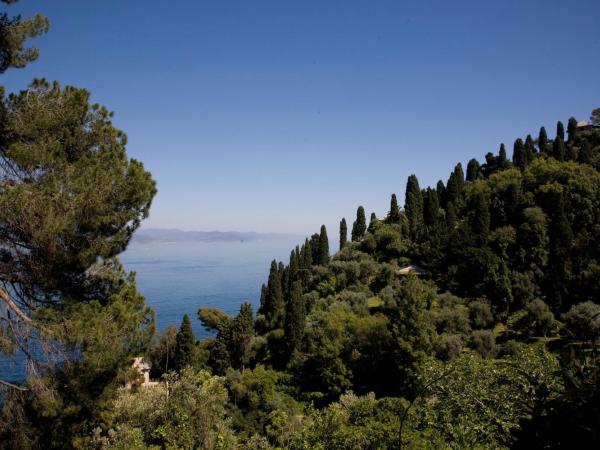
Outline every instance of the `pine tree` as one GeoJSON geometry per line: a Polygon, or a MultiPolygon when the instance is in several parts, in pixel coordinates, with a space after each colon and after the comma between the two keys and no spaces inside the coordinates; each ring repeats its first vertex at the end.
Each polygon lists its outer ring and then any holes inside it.
{"type": "Polygon", "coordinates": [[[352,241],[357,241],[363,238],[367,228],[366,221],[365,211],[363,207],[359,206],[357,210],[357,216],[356,220],[353,225],[351,237],[352,241]]]}
{"type": "MultiPolygon", "coordinates": [[[[32,18],[22,20],[20,16],[10,18],[5,12],[0,15],[0,74],[4,73],[8,68],[23,68],[30,62],[35,61],[39,55],[38,49],[34,47],[25,47],[25,43],[29,38],[33,38],[39,36],[48,32],[50,25],[49,20],[45,17],[38,14],[32,18]]],[[[14,0],[3,0],[4,3],[14,3],[14,0]]]]}
{"type": "Polygon", "coordinates": [[[563,123],[560,121],[558,121],[557,124],[556,138],[558,139],[559,137],[564,143],[565,139],[565,132],[563,123]]]}
{"type": "Polygon", "coordinates": [[[564,161],[566,152],[564,141],[559,137],[558,137],[554,140],[553,145],[553,147],[552,156],[559,161],[564,161]]]}
{"type": "MultiPolygon", "coordinates": [[[[35,336],[36,346],[51,342],[47,349],[70,348],[59,355],[62,361],[77,361],[77,364],[61,364],[56,371],[68,371],[77,366],[82,377],[87,356],[93,355],[98,383],[88,397],[92,403],[105,386],[114,382],[117,368],[150,341],[154,323],[153,315],[135,289],[135,278],[125,273],[115,257],[126,249],[134,232],[148,214],[156,189],[154,181],[140,162],[127,158],[125,134],[113,126],[110,110],[90,103],[90,92],[73,87],[62,88],[59,84],[36,79],[26,90],[7,97],[0,95],[0,151],[2,160],[0,198],[0,252],[2,261],[0,275],[0,360],[5,352],[11,353],[18,348],[24,348],[28,366],[35,368],[57,355],[47,355],[41,360],[42,352],[27,350],[32,346],[31,333],[35,336]],[[95,333],[111,333],[117,324],[122,329],[98,340],[108,342],[112,348],[103,345],[81,351],[82,332],[90,341],[95,333]],[[84,310],[91,324],[100,317],[106,320],[107,326],[86,330],[79,319],[84,310]],[[45,310],[47,319],[43,327],[28,314],[45,310]],[[56,326],[61,327],[61,335],[51,329],[56,326]]],[[[20,58],[28,59],[23,54],[10,56],[8,66],[15,66],[20,58]]],[[[5,45],[0,35],[0,54],[5,45]]]]}
{"type": "Polygon", "coordinates": [[[320,230],[319,247],[319,264],[323,265],[329,263],[329,246],[327,233],[325,225],[322,225],[320,230]]]}
{"type": "Polygon", "coordinates": [[[480,165],[478,161],[477,160],[473,158],[468,163],[467,168],[467,172],[466,177],[467,181],[474,181],[479,178],[480,174],[480,165]]]}
{"type": "Polygon", "coordinates": [[[370,218],[369,227],[368,225],[368,230],[370,233],[374,233],[376,227],[378,222],[378,220],[375,213],[373,212],[372,211],[370,218]]]}
{"type": "Polygon", "coordinates": [[[296,282],[293,285],[288,303],[288,309],[285,322],[284,330],[288,352],[290,356],[300,347],[304,333],[306,310],[305,304],[302,295],[302,289],[300,283],[296,282]]]}
{"type": "Polygon", "coordinates": [[[520,138],[515,141],[513,149],[513,156],[512,158],[513,164],[522,170],[524,170],[527,164],[527,159],[523,142],[520,138]]]}
{"type": "Polygon", "coordinates": [[[345,218],[342,218],[341,222],[340,223],[340,232],[339,245],[339,249],[342,250],[346,244],[347,242],[347,224],[345,218]]]}
{"type": "Polygon", "coordinates": [[[568,121],[567,130],[569,138],[568,141],[572,144],[574,144],[577,140],[578,136],[578,132],[577,121],[574,117],[570,117],[568,121]]]}
{"type": "Polygon", "coordinates": [[[545,127],[541,127],[540,130],[538,140],[538,146],[540,153],[547,153],[548,151],[548,139],[545,127]]]}
{"type": "Polygon", "coordinates": [[[400,220],[400,210],[398,205],[397,198],[395,193],[394,192],[391,196],[390,210],[388,218],[391,223],[398,223],[400,220]]]}
{"type": "Polygon", "coordinates": [[[180,371],[185,367],[193,363],[196,341],[192,328],[189,316],[185,314],[178,332],[176,336],[176,342],[173,357],[173,367],[176,371],[180,371]]]}
{"type": "Polygon", "coordinates": [[[423,221],[423,198],[417,177],[413,174],[408,177],[406,188],[405,205],[405,210],[409,223],[410,234],[412,239],[416,239],[420,232],[423,221]]]}

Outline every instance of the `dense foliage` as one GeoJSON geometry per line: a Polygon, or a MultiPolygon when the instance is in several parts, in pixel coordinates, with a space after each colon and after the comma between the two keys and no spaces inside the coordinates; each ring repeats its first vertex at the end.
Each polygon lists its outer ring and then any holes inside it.
{"type": "MultiPolygon", "coordinates": [[[[113,127],[107,109],[90,103],[87,91],[36,79],[24,92],[0,96],[0,348],[5,355],[21,352],[30,360],[31,374],[23,385],[2,381],[4,392],[0,431],[1,448],[208,449],[597,448],[600,437],[600,108],[593,112],[589,123],[558,123],[552,140],[544,129],[515,141],[511,160],[504,145],[481,161],[456,164],[447,181],[422,189],[415,174],[407,179],[403,210],[392,193],[389,213],[380,219],[358,206],[349,241],[346,219],[340,220],[340,250],[331,256],[326,226],[292,250],[288,264],[273,260],[256,315],[248,302],[233,316],[213,308],[200,308],[198,318],[214,337],[197,342],[188,316],[159,336],[154,335],[152,314],[137,291],[133,274],[126,274],[115,258],[147,213],[156,189],[140,163],[126,158],[124,134],[113,127]],[[148,385],[131,366],[132,357],[144,354],[152,364],[151,377],[162,382],[148,385]]],[[[35,59],[38,51],[24,48],[24,41],[47,30],[46,18],[23,20],[0,15],[0,72],[35,59]]]]}

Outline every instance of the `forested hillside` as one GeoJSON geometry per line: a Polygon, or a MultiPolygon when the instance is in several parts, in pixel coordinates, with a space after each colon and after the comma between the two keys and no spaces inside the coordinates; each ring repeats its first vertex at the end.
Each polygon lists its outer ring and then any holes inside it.
{"type": "MultiPolygon", "coordinates": [[[[199,310],[199,320],[216,335],[195,345],[187,316],[180,330],[170,329],[149,350],[156,378],[166,371],[180,372],[179,383],[190,383],[194,370],[206,370],[204,377],[224,389],[221,417],[231,438],[244,448],[569,448],[576,440],[587,448],[598,444],[600,410],[597,343],[600,332],[600,110],[594,110],[590,122],[569,119],[566,134],[560,121],[553,140],[542,127],[537,138],[516,139],[510,160],[503,144],[497,154],[488,153],[483,164],[473,158],[464,168],[458,163],[446,182],[422,189],[415,174],[408,178],[403,210],[394,193],[386,217],[371,216],[368,224],[364,207],[359,207],[349,233],[346,218],[340,221],[340,249],[331,256],[325,226],[292,251],[287,265],[273,260],[255,317],[249,304],[243,304],[235,318],[210,307],[199,310]]],[[[173,428],[164,438],[155,435],[159,422],[148,423],[149,408],[133,417],[122,409],[115,429],[138,433],[146,446],[179,439],[174,433],[185,422],[166,420],[173,428]]],[[[150,407],[154,393],[125,393],[118,406],[143,401],[150,407]]]]}
{"type": "MultiPolygon", "coordinates": [[[[135,274],[126,272],[117,258],[147,215],[156,192],[156,184],[140,162],[127,157],[125,134],[113,126],[109,109],[91,102],[86,90],[38,79],[18,93],[7,93],[0,85],[0,357],[19,355],[27,362],[27,380],[0,380],[0,449],[258,449],[599,448],[600,436],[600,108],[593,111],[589,121],[558,123],[550,138],[545,129],[514,141],[510,160],[504,145],[483,159],[456,165],[447,180],[423,189],[414,174],[406,182],[404,208],[392,193],[389,212],[381,218],[359,206],[354,220],[340,219],[339,249],[331,249],[325,225],[292,251],[288,262],[272,261],[257,312],[245,302],[234,317],[214,308],[201,308],[196,317],[183,316],[181,325],[155,335],[153,313],[136,287],[135,274]],[[197,342],[191,321],[199,320],[214,336],[197,342]]],[[[27,40],[48,32],[49,22],[43,15],[26,19],[0,12],[0,75],[37,59],[38,49],[26,46],[27,40]]]]}

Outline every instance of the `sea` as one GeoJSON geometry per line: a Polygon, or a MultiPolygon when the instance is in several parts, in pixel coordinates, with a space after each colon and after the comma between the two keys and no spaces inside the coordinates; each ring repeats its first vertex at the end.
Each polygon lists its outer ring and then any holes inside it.
{"type": "MultiPolygon", "coordinates": [[[[238,313],[241,303],[248,302],[252,305],[255,313],[259,305],[261,285],[267,281],[270,263],[274,259],[287,263],[292,249],[304,241],[304,237],[288,235],[253,235],[220,241],[218,237],[207,241],[133,240],[125,252],[118,256],[126,270],[135,272],[139,291],[145,296],[147,304],[155,310],[157,332],[161,332],[170,325],[180,326],[183,316],[186,312],[190,317],[195,334],[198,339],[205,338],[211,334],[202,327],[197,314],[200,307],[214,307],[232,315],[238,313]]],[[[0,356],[0,379],[17,382],[25,378],[25,361],[21,354],[10,359],[0,356]]]]}

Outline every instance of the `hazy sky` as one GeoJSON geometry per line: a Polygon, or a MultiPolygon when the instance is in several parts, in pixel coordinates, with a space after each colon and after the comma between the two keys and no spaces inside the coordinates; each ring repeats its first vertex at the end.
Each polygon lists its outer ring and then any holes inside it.
{"type": "Polygon", "coordinates": [[[342,215],[351,223],[359,203],[380,215],[388,210],[390,193],[397,192],[402,204],[407,175],[416,173],[423,187],[449,175],[455,163],[496,151],[506,141],[510,156],[514,138],[537,132],[543,124],[553,138],[556,120],[586,119],[592,109],[600,106],[600,0],[579,1],[348,1],[276,1],[22,0],[15,6],[1,8],[27,15],[41,11],[53,21],[50,34],[37,40],[42,57],[26,69],[8,71],[0,81],[11,90],[21,89],[36,76],[90,89],[95,100],[115,111],[115,124],[129,135],[128,154],[143,161],[158,183],[158,192],[146,227],[312,233],[324,222],[333,236],[342,215]]]}

